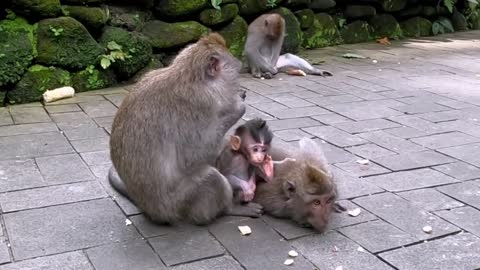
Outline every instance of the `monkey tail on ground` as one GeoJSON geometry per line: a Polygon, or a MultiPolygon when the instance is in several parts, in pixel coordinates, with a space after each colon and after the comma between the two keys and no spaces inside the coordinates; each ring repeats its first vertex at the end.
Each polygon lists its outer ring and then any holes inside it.
{"type": "Polygon", "coordinates": [[[113,188],[123,196],[129,199],[131,198],[128,196],[127,189],[124,182],[123,182],[115,168],[112,166],[111,166],[108,173],[108,177],[107,175],[110,184],[113,188]]]}
{"type": "Polygon", "coordinates": [[[332,76],[332,73],[314,67],[304,59],[300,57],[289,53],[285,53],[287,54],[280,55],[277,61],[276,66],[278,72],[286,72],[293,69],[299,69],[310,75],[325,76],[332,76]]]}

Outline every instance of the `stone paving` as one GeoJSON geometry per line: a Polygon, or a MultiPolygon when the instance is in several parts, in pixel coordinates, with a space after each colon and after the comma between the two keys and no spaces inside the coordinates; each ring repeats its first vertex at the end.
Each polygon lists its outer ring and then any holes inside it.
{"type": "Polygon", "coordinates": [[[242,86],[246,89],[249,108],[243,120],[258,116],[267,119],[276,136],[276,143],[295,145],[301,137],[315,138],[323,147],[337,177],[341,202],[350,209],[361,208],[361,214],[355,218],[345,213],[334,214],[328,233],[318,234],[287,221],[265,216],[259,219],[224,217],[207,227],[184,225],[173,227],[153,225],[127,200],[112,190],[105,177],[110,165],[108,143],[112,119],[128,88],[122,87],[78,94],[74,97],[45,106],[35,103],[0,109],[0,199],[1,213],[0,269],[229,269],[346,269],[480,269],[480,44],[478,31],[414,40],[398,41],[389,46],[372,43],[340,46],[305,52],[310,61],[325,60],[323,68],[334,73],[331,78],[279,76],[272,80],[253,79],[246,75],[242,77],[242,86]],[[291,266],[282,265],[292,248],[300,254],[291,266]],[[238,225],[249,225],[253,232],[250,236],[240,236],[238,225]],[[347,59],[340,57],[345,53],[356,53],[370,58],[364,59],[347,59]],[[426,224],[434,229],[429,235],[422,230],[426,224]],[[369,165],[359,165],[358,159],[370,159],[369,165]]]}

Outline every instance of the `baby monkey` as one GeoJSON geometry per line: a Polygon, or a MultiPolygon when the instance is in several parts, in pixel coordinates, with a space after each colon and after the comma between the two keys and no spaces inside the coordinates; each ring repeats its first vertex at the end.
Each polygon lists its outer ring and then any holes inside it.
{"type": "Polygon", "coordinates": [[[256,187],[256,173],[266,181],[270,181],[273,177],[273,161],[269,154],[269,151],[273,137],[273,133],[269,129],[264,119],[257,118],[248,121],[237,128],[217,160],[217,167],[222,174],[227,178],[231,185],[234,193],[234,202],[238,203],[249,202],[253,200],[256,187]]]}

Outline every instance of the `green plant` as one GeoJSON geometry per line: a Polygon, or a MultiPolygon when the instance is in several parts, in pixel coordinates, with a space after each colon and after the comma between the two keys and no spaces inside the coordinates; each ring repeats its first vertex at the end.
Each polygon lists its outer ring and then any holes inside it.
{"type": "Polygon", "coordinates": [[[446,8],[448,9],[451,14],[453,12],[453,8],[455,3],[455,0],[441,0],[446,8]]]}
{"type": "Polygon", "coordinates": [[[86,71],[90,74],[94,74],[92,73],[96,70],[95,69],[94,65],[90,65],[88,67],[87,65],[86,71]]]}
{"type": "Polygon", "coordinates": [[[108,54],[103,54],[101,57],[100,64],[104,70],[105,69],[106,69],[113,63],[117,60],[124,60],[132,57],[132,56],[122,50],[122,46],[118,44],[114,41],[110,41],[107,45],[108,54]]]}
{"type": "Polygon", "coordinates": [[[139,14],[135,14],[133,17],[133,20],[137,23],[141,22],[140,21],[140,15],[139,14]]]}
{"type": "Polygon", "coordinates": [[[61,35],[61,34],[64,30],[63,28],[59,28],[57,29],[53,27],[50,25],[49,24],[49,29],[54,33],[54,37],[55,35],[56,37],[61,35]]]}
{"type": "Polygon", "coordinates": [[[270,8],[272,8],[276,7],[277,3],[276,5],[276,0],[267,0],[267,2],[266,6],[270,8]]]}
{"type": "Polygon", "coordinates": [[[454,32],[454,30],[453,26],[449,20],[445,18],[440,18],[432,24],[432,29],[433,35],[443,34],[447,32],[446,30],[448,30],[448,32],[454,32]]]}
{"type": "Polygon", "coordinates": [[[211,0],[211,4],[213,7],[214,8],[218,10],[222,9],[220,7],[221,2],[222,4],[222,0],[211,0]]]}

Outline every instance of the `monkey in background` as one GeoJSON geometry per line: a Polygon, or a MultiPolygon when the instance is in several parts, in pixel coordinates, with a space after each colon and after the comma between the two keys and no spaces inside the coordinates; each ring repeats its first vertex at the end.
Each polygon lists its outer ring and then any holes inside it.
{"type": "Polygon", "coordinates": [[[241,62],[231,55],[222,36],[217,33],[212,33],[181,50],[168,67],[147,73],[123,101],[114,118],[110,140],[110,149],[112,164],[108,177],[112,187],[133,201],[149,219],[156,223],[167,224],[182,222],[197,224],[208,224],[220,215],[260,216],[262,212],[262,207],[256,204],[233,205],[232,188],[227,179],[214,166],[226,132],[244,115],[246,108],[238,82],[241,62]]]}
{"type": "Polygon", "coordinates": [[[256,173],[261,174],[266,181],[270,181],[273,176],[273,162],[268,153],[270,148],[273,137],[273,133],[269,129],[264,119],[256,118],[246,122],[242,125],[236,128],[228,143],[224,147],[217,160],[217,167],[222,174],[226,176],[232,186],[234,194],[234,203],[249,202],[253,200],[256,187],[256,173]]]}
{"type": "Polygon", "coordinates": [[[318,69],[314,67],[305,60],[298,56],[289,53],[280,55],[285,35],[285,21],[281,15],[274,13],[259,15],[249,26],[244,50],[250,72],[256,79],[262,77],[270,79],[279,72],[284,72],[288,74],[296,74],[300,70],[307,74],[323,76],[333,76],[330,72],[318,69]]]}
{"type": "Polygon", "coordinates": [[[275,217],[291,219],[301,225],[314,228],[320,232],[324,231],[328,224],[332,210],[339,212],[347,210],[337,203],[338,193],[333,174],[329,168],[327,161],[320,146],[312,140],[308,138],[303,138],[300,142],[300,148],[293,151],[288,151],[284,148],[274,147],[271,148],[271,155],[274,160],[280,160],[285,159],[285,161],[274,165],[274,180],[266,182],[260,182],[257,184],[256,193],[253,201],[263,206],[264,212],[275,217]]]}

